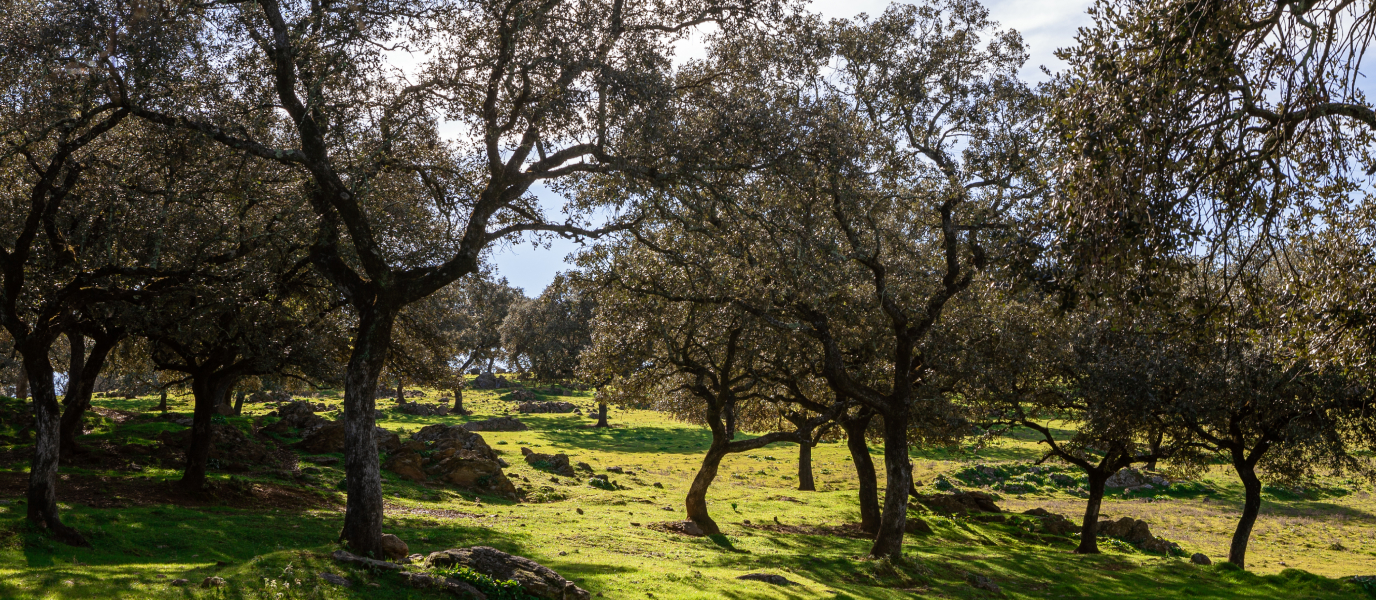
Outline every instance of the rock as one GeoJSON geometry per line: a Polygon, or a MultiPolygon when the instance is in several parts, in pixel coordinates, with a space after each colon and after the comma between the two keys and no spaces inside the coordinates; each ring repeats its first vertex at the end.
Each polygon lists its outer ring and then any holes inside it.
{"type": "Polygon", "coordinates": [[[533,404],[537,397],[533,392],[523,389],[515,389],[508,397],[508,399],[515,402],[533,404]]]}
{"type": "Polygon", "coordinates": [[[1062,487],[1071,487],[1076,485],[1076,480],[1074,477],[1061,473],[1052,473],[1049,477],[1053,484],[1062,487]]]}
{"type": "Polygon", "coordinates": [[[183,578],[174,579],[174,580],[170,582],[169,581],[169,585],[174,586],[181,587],[185,586],[189,584],[189,580],[183,578]]]}
{"type": "Polygon", "coordinates": [[[516,488],[502,471],[505,464],[479,434],[473,433],[462,427],[440,424],[434,424],[417,431],[406,444],[402,445],[403,451],[389,456],[383,467],[408,479],[420,482],[433,477],[450,484],[495,494],[513,500],[517,498],[516,488]],[[422,455],[419,450],[428,450],[427,455],[422,455]]]}
{"type": "Polygon", "coordinates": [[[994,503],[992,496],[982,492],[974,491],[946,494],[918,495],[916,500],[932,510],[940,512],[962,514],[968,512],[980,512],[999,513],[1003,511],[994,503]]]}
{"type": "Polygon", "coordinates": [[[384,533],[381,538],[381,549],[384,556],[394,561],[407,557],[409,553],[409,549],[406,543],[396,536],[392,534],[388,534],[384,533]]]}
{"type": "Polygon", "coordinates": [[[446,577],[423,573],[401,573],[408,586],[421,589],[434,588],[442,589],[458,597],[473,600],[486,600],[487,596],[466,582],[456,578],[446,577]]]}
{"type": "Polygon", "coordinates": [[[1212,564],[1211,559],[1206,555],[1202,553],[1194,553],[1190,559],[1193,564],[1207,566],[1212,564]]]}
{"type": "Polygon", "coordinates": [[[382,468],[391,471],[399,476],[412,481],[424,481],[427,477],[424,470],[423,459],[419,453],[411,451],[404,451],[390,455],[387,461],[382,464],[382,468]]]}
{"type": "Polygon", "coordinates": [[[1001,594],[1001,589],[991,578],[981,575],[971,573],[967,575],[967,582],[973,587],[991,592],[997,594],[1001,594]]]}
{"type": "Polygon", "coordinates": [[[217,576],[211,576],[206,578],[201,582],[200,587],[204,588],[219,587],[226,585],[226,581],[222,578],[217,576]]]}
{"type": "Polygon", "coordinates": [[[1105,482],[1105,486],[1112,489],[1138,487],[1149,482],[1149,479],[1136,469],[1129,467],[1120,470],[1109,477],[1105,482]]]}
{"type": "Polygon", "coordinates": [[[403,566],[399,564],[358,556],[343,550],[336,550],[331,556],[335,561],[339,562],[363,565],[366,567],[398,571],[402,570],[403,566]]]}
{"type": "Polygon", "coordinates": [[[573,403],[550,401],[531,401],[520,403],[517,408],[520,413],[570,413],[576,411],[576,407],[573,403]]]}
{"type": "Polygon", "coordinates": [[[1148,492],[1156,488],[1151,483],[1146,483],[1138,486],[1129,487],[1124,489],[1124,495],[1128,495],[1141,492],[1148,492]]]}
{"type": "Polygon", "coordinates": [[[1339,541],[1334,541],[1329,547],[1330,550],[1335,551],[1345,551],[1348,549],[1339,541]]]}
{"type": "Polygon", "coordinates": [[[1074,522],[1059,514],[1053,513],[1042,508],[1035,508],[1024,512],[1023,514],[1037,517],[1042,530],[1046,533],[1057,535],[1063,535],[1077,531],[1079,528],[1074,522]]]}
{"type": "MultiPolygon", "coordinates": [[[[211,441],[208,458],[220,462],[225,470],[236,471],[248,470],[254,465],[276,462],[268,448],[232,424],[210,423],[211,441]]],[[[171,448],[180,453],[185,451],[191,440],[191,429],[180,432],[163,431],[155,438],[161,442],[165,448],[171,448]]]]}
{"type": "Polygon", "coordinates": [[[622,474],[626,472],[622,467],[618,466],[610,466],[605,468],[607,472],[622,474]]]}
{"type": "Polygon", "coordinates": [[[473,382],[474,387],[478,389],[500,389],[509,387],[510,383],[503,377],[497,376],[490,372],[486,372],[479,375],[473,382]]]}
{"type": "Polygon", "coordinates": [[[738,580],[758,581],[771,584],[784,586],[793,585],[796,583],[780,575],[760,573],[753,573],[737,577],[738,580]]]}
{"type": "Polygon", "coordinates": [[[1170,556],[1183,554],[1183,550],[1175,543],[1163,538],[1155,537],[1143,541],[1138,544],[1139,548],[1145,551],[1163,554],[1170,556]]]}
{"type": "Polygon", "coordinates": [[[346,587],[351,587],[351,582],[347,579],[341,576],[332,573],[324,572],[320,572],[316,574],[326,582],[337,586],[346,587]]]}
{"type": "Polygon", "coordinates": [[[590,472],[593,470],[590,464],[585,462],[579,462],[575,465],[577,469],[586,471],[590,472]]]}
{"type": "MultiPolygon", "coordinates": [[[[296,447],[313,454],[332,453],[340,453],[344,451],[345,444],[344,435],[344,424],[342,420],[328,421],[317,427],[303,432],[303,439],[296,447]]],[[[401,444],[399,436],[395,433],[376,426],[374,433],[374,440],[379,450],[383,452],[392,452],[399,448],[401,444]]]]}
{"type": "Polygon", "coordinates": [[[905,521],[904,532],[910,534],[928,534],[933,533],[931,526],[924,520],[918,517],[912,516],[908,516],[905,521]]]}
{"type": "Polygon", "coordinates": [[[1124,517],[1116,521],[1107,520],[1099,521],[1096,525],[1096,534],[1121,539],[1130,543],[1137,544],[1154,539],[1148,524],[1144,521],[1134,519],[1130,517],[1124,517]]]}
{"type": "Polygon", "coordinates": [[[451,407],[447,404],[428,404],[416,402],[397,405],[396,410],[405,414],[421,416],[440,416],[449,414],[451,407]]]}
{"type": "Polygon", "coordinates": [[[529,429],[527,426],[514,417],[503,416],[488,419],[481,421],[471,421],[461,426],[468,431],[525,431],[529,429]]]}
{"type": "Polygon", "coordinates": [[[496,579],[516,581],[529,594],[539,598],[554,600],[590,600],[591,594],[562,577],[552,570],[529,559],[512,555],[486,546],[478,546],[473,548],[453,549],[432,553],[425,560],[426,568],[460,566],[465,566],[496,579]]]}
{"type": "Polygon", "coordinates": [[[572,477],[576,474],[570,463],[569,458],[566,454],[560,453],[554,455],[531,452],[527,452],[530,448],[523,447],[526,462],[535,468],[548,471],[568,477],[572,477]]]}

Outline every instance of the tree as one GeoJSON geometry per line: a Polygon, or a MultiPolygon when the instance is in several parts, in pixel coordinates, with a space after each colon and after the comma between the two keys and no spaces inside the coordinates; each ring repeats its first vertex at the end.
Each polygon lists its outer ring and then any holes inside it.
{"type": "Polygon", "coordinates": [[[492,245],[533,231],[571,236],[596,235],[574,214],[561,223],[545,218],[530,191],[533,185],[615,170],[645,172],[640,157],[621,152],[622,139],[654,139],[663,109],[677,93],[667,78],[670,48],[696,25],[713,22],[729,28],[735,21],[769,15],[769,7],[710,0],[681,0],[667,4],[583,3],[538,3],[521,0],[398,3],[368,0],[347,7],[287,0],[212,5],[198,14],[212,31],[186,47],[187,73],[203,94],[177,103],[146,103],[121,95],[117,101],[143,119],[200,133],[227,146],[308,175],[311,205],[320,219],[312,250],[313,263],[346,297],[357,318],[345,388],[347,504],[341,536],[355,552],[379,554],[383,508],[376,450],[372,439],[374,394],[401,308],[480,270],[480,256],[492,245]],[[430,59],[408,74],[386,67],[386,47],[401,46],[430,59]],[[437,133],[441,118],[461,124],[469,135],[443,142],[437,133]]]}
{"type": "Polygon", "coordinates": [[[911,474],[908,435],[915,419],[932,423],[941,407],[914,393],[930,375],[923,345],[947,306],[1013,243],[1022,203],[1035,196],[1041,183],[1030,168],[1035,151],[1036,98],[1015,76],[1025,54],[1017,33],[997,30],[984,9],[971,1],[894,6],[878,17],[822,25],[803,16],[789,22],[785,31],[717,39],[701,77],[712,73],[711,64],[750,74],[695,91],[712,99],[690,105],[712,107],[682,116],[686,129],[705,141],[691,158],[721,165],[712,175],[653,188],[633,188],[655,212],[645,222],[681,224],[685,236],[694,237],[692,254],[657,232],[638,232],[647,248],[663,249],[664,262],[695,288],[670,290],[651,282],[645,288],[670,298],[730,304],[779,329],[810,337],[821,372],[835,396],[865,405],[883,419],[887,490],[880,527],[870,554],[879,558],[900,556],[911,474]]]}
{"type": "MultiPolygon", "coordinates": [[[[822,414],[798,420],[794,431],[771,431],[755,438],[735,439],[738,426],[758,430],[776,418],[775,403],[768,397],[770,384],[760,373],[770,365],[766,357],[781,341],[778,335],[739,309],[710,303],[669,301],[658,295],[635,292],[641,276],[655,277],[661,258],[633,246],[619,248],[620,253],[596,270],[599,304],[591,347],[582,362],[585,377],[609,382],[598,391],[624,403],[634,398],[657,398],[656,406],[679,419],[708,426],[713,438],[685,499],[686,515],[706,534],[718,534],[721,530],[709,513],[706,496],[726,455],[753,450],[781,440],[807,445],[813,441],[809,434],[845,409],[819,400],[796,398],[826,411],[822,414]]],[[[805,387],[797,386],[796,393],[804,393],[805,387]]]]}
{"type": "Polygon", "coordinates": [[[502,346],[506,354],[507,363],[520,372],[529,372],[539,381],[568,381],[576,376],[581,352],[590,342],[590,324],[596,305],[595,296],[581,292],[569,283],[565,274],[559,274],[538,298],[516,300],[501,327],[502,346]]]}

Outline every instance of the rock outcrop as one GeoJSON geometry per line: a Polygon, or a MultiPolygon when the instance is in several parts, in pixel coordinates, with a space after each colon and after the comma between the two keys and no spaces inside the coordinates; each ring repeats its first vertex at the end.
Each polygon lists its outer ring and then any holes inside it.
{"type": "Polygon", "coordinates": [[[1023,512],[1023,514],[1038,518],[1038,524],[1043,532],[1056,535],[1062,535],[1075,532],[1079,530],[1079,526],[1072,521],[1062,515],[1050,512],[1042,508],[1035,508],[1023,512]]]}
{"type": "Polygon", "coordinates": [[[421,429],[389,456],[382,467],[414,482],[432,478],[449,484],[514,500],[517,496],[516,488],[503,472],[502,461],[481,436],[458,426],[435,424],[421,429]]]}
{"type": "Polygon", "coordinates": [[[473,421],[463,424],[462,427],[469,431],[525,431],[529,429],[526,425],[515,418],[503,416],[491,418],[481,421],[473,421]]]}
{"type": "MultiPolygon", "coordinates": [[[[301,450],[314,454],[343,452],[345,447],[344,424],[342,420],[327,421],[323,424],[303,432],[303,440],[296,446],[301,450]]],[[[374,433],[374,440],[379,450],[383,452],[391,452],[399,448],[401,444],[399,436],[395,433],[376,426],[374,433]]]]}
{"type": "Polygon", "coordinates": [[[535,453],[528,447],[522,447],[521,450],[527,463],[536,468],[568,477],[573,477],[575,473],[568,456],[562,453],[552,454],[535,453]]]}
{"type": "Polygon", "coordinates": [[[486,546],[478,546],[469,548],[451,549],[432,553],[426,557],[424,565],[428,568],[463,566],[496,579],[515,581],[530,595],[547,600],[590,600],[591,594],[547,567],[527,558],[516,556],[486,546]]]}
{"type": "Polygon", "coordinates": [[[572,413],[577,409],[576,405],[568,402],[552,401],[534,401],[521,403],[517,406],[517,410],[522,413],[572,413]]]}
{"type": "Polygon", "coordinates": [[[919,503],[934,511],[939,512],[958,514],[986,512],[991,513],[1001,513],[1002,511],[995,503],[992,496],[983,492],[973,491],[967,491],[948,494],[937,494],[916,496],[919,503]]]}

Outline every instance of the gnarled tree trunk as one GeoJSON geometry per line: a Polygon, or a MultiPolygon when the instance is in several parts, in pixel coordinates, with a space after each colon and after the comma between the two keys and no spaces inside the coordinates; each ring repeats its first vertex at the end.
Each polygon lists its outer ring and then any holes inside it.
{"type": "Polygon", "coordinates": [[[34,401],[36,438],[27,494],[27,518],[32,522],[51,531],[56,539],[70,545],[89,546],[88,542],[78,531],[61,523],[56,500],[56,492],[60,443],[59,436],[60,416],[53,383],[53,371],[48,355],[49,343],[32,341],[21,350],[34,401]]]}
{"type": "Polygon", "coordinates": [[[799,443],[799,460],[798,467],[799,491],[815,491],[815,484],[812,466],[812,444],[810,440],[805,439],[799,443]]]}
{"type": "Polygon", "coordinates": [[[235,394],[235,399],[233,409],[233,416],[242,416],[242,411],[247,393],[245,390],[238,390],[235,394]]]}
{"type": "Polygon", "coordinates": [[[1097,526],[1102,500],[1105,490],[1105,483],[1107,479],[1117,468],[1110,472],[1102,469],[1092,469],[1087,471],[1089,482],[1089,495],[1082,523],[1080,545],[1073,551],[1078,554],[1098,554],[1097,539],[1097,526]]]}
{"type": "Polygon", "coordinates": [[[593,426],[602,428],[609,427],[607,416],[608,407],[605,401],[599,401],[598,410],[598,422],[593,426]]]}
{"type": "Polygon", "coordinates": [[[907,500],[911,483],[911,465],[908,455],[907,429],[909,420],[906,406],[900,406],[885,414],[883,419],[885,452],[886,490],[878,531],[869,554],[874,557],[901,558],[902,544],[906,520],[907,500]]]}
{"type": "Polygon", "coordinates": [[[218,408],[226,402],[237,376],[212,371],[210,372],[193,374],[192,387],[194,401],[193,420],[190,439],[186,451],[186,465],[180,484],[184,489],[195,491],[203,488],[206,480],[208,456],[213,435],[211,426],[213,416],[218,412],[218,408]]]}
{"type": "Polygon", "coordinates": [[[451,410],[451,414],[457,414],[462,415],[467,413],[463,406],[463,397],[462,393],[463,387],[462,385],[453,386],[454,404],[451,410]]]}
{"type": "Polygon", "coordinates": [[[154,409],[166,414],[168,409],[167,398],[167,390],[165,387],[160,390],[160,398],[159,405],[154,409]]]}
{"type": "Polygon", "coordinates": [[[1243,509],[1230,544],[1229,555],[1229,562],[1239,567],[1245,567],[1245,557],[1250,535],[1253,529],[1261,507],[1261,497],[1262,485],[1251,462],[1244,460],[1236,460],[1234,466],[1244,486],[1244,502],[1243,509]]]}
{"type": "Polygon", "coordinates": [[[691,484],[685,502],[687,517],[695,523],[707,535],[719,534],[721,529],[709,515],[706,500],[706,494],[717,474],[721,462],[727,453],[725,446],[714,442],[709,448],[698,471],[691,484]]]}
{"type": "Polygon", "coordinates": [[[26,399],[29,395],[29,385],[27,367],[21,362],[18,375],[18,380],[16,383],[16,399],[26,399]]]}
{"type": "Polygon", "coordinates": [[[79,433],[84,414],[91,406],[91,399],[96,381],[107,357],[121,339],[121,335],[97,336],[89,357],[85,357],[83,336],[79,334],[69,334],[69,340],[73,350],[69,371],[69,376],[67,392],[64,398],[64,408],[60,425],[60,444],[62,456],[69,456],[77,451],[76,437],[79,433]]]}
{"type": "Polygon", "coordinates": [[[862,531],[872,534],[877,534],[880,520],[876,470],[866,442],[865,435],[872,417],[872,412],[843,421],[842,426],[847,435],[847,442],[857,474],[859,503],[861,522],[860,526],[862,531]]]}
{"type": "Polygon", "coordinates": [[[339,537],[355,553],[376,558],[382,557],[381,545],[383,504],[377,446],[374,438],[375,420],[375,393],[380,372],[385,362],[396,313],[376,305],[359,309],[359,323],[346,375],[344,407],[345,457],[347,500],[345,518],[339,537]]]}

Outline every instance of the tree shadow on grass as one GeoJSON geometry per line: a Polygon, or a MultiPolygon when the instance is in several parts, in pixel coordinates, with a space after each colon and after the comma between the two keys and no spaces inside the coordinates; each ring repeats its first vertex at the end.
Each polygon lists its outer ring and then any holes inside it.
{"type": "Polygon", "coordinates": [[[706,451],[711,441],[711,432],[704,428],[633,426],[614,428],[597,428],[577,426],[551,427],[552,423],[544,418],[530,418],[530,424],[536,424],[548,441],[563,446],[575,447],[581,450],[614,453],[649,453],[698,454],[706,451]]]}

